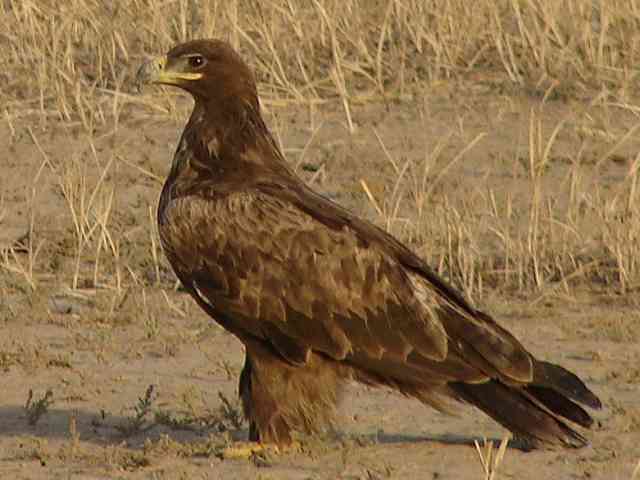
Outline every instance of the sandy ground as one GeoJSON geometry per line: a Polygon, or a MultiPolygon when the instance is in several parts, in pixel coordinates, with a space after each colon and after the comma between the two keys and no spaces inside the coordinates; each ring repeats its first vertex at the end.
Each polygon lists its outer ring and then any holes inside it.
{"type": "MultiPolygon", "coordinates": [[[[323,439],[303,439],[303,452],[245,460],[222,460],[215,454],[228,440],[246,437],[246,425],[237,426],[236,381],[243,362],[242,345],[208,319],[175,284],[161,253],[157,271],[152,253],[149,208],[154,208],[160,185],[155,178],[165,175],[189,104],[185,100],[176,119],[131,109],[123,114],[116,134],[106,127],[89,135],[79,129],[50,122],[15,122],[13,135],[8,125],[0,124],[0,163],[3,198],[0,221],[0,244],[11,245],[28,231],[31,211],[35,214],[33,245],[41,247],[34,263],[35,291],[29,287],[24,274],[9,271],[6,265],[27,265],[27,253],[6,254],[0,276],[0,366],[3,380],[0,392],[0,479],[173,478],[287,479],[484,478],[473,441],[500,440],[505,432],[480,412],[463,407],[458,417],[446,417],[395,393],[353,385],[346,390],[336,433],[323,439]],[[118,258],[103,248],[97,283],[93,281],[96,243],[89,243],[81,256],[78,289],[70,290],[75,262],[74,224],[62,190],[63,179],[83,176],[94,181],[112,158],[103,183],[113,189],[113,208],[109,221],[110,235],[118,244],[118,258]],[[153,388],[147,406],[140,401],[151,384],[153,388]],[[68,165],[85,166],[81,176],[68,165]],[[39,402],[50,389],[50,402],[39,402]]],[[[473,80],[467,84],[435,85],[418,100],[354,107],[355,132],[349,135],[339,105],[309,110],[271,108],[268,119],[289,158],[315,187],[368,218],[378,220],[359,183],[363,178],[376,198],[390,198],[398,178],[375,136],[376,131],[395,160],[420,159],[440,145],[442,159],[452,159],[481,132],[487,136],[449,170],[440,183],[435,198],[461,204],[490,189],[511,194],[516,208],[527,199],[527,177],[515,159],[527,154],[531,108],[541,108],[540,99],[518,96],[473,80]],[[322,126],[307,148],[314,127],[322,126]]],[[[577,478],[629,479],[640,457],[640,316],[634,292],[618,296],[601,286],[582,284],[564,296],[513,292],[487,286],[478,303],[517,335],[539,357],[559,363],[578,373],[603,400],[605,408],[596,414],[597,426],[588,434],[593,445],[578,451],[560,450],[525,452],[509,447],[496,478],[566,479],[577,478]]],[[[547,136],[563,117],[576,125],[558,137],[545,189],[552,191],[565,184],[570,156],[582,145],[584,158],[597,158],[612,146],[597,135],[599,118],[605,118],[606,131],[623,132],[636,122],[629,114],[609,115],[583,104],[548,101],[539,116],[547,136]],[[597,132],[585,140],[584,131],[597,132]]],[[[602,182],[614,184],[624,178],[637,145],[629,141],[602,173],[602,182]]],[[[420,250],[422,243],[394,223],[391,228],[427,256],[437,254],[420,250]]]]}

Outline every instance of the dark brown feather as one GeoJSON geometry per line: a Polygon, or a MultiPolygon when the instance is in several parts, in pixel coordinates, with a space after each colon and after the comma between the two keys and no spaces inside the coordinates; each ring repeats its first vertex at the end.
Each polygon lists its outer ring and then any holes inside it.
{"type": "Polygon", "coordinates": [[[540,443],[577,445],[585,441],[561,419],[589,427],[592,418],[573,400],[598,409],[600,402],[575,375],[557,366],[535,360],[522,344],[488,315],[477,310],[405,246],[385,232],[309,189],[289,168],[261,117],[255,83],[249,69],[229,46],[219,41],[195,41],[175,47],[168,55],[167,66],[186,79],[178,85],[194,95],[195,107],[178,145],[171,171],[162,192],[158,213],[159,232],[166,255],[188,291],[206,312],[245,344],[248,356],[239,387],[254,440],[285,443],[291,440],[291,430],[316,431],[331,415],[342,380],[350,378],[373,385],[386,385],[444,411],[450,408],[444,400],[448,396],[472,403],[516,433],[540,443]],[[184,58],[201,54],[206,60],[196,81],[184,58]]]}
{"type": "Polygon", "coordinates": [[[518,437],[524,440],[532,447],[537,447],[545,445],[555,445],[575,448],[584,446],[588,443],[586,439],[570,427],[556,415],[548,411],[549,406],[544,403],[544,397],[540,398],[535,395],[527,395],[524,390],[512,388],[495,380],[480,384],[468,384],[456,382],[449,384],[450,389],[461,399],[479,408],[512,432],[518,437]]]}

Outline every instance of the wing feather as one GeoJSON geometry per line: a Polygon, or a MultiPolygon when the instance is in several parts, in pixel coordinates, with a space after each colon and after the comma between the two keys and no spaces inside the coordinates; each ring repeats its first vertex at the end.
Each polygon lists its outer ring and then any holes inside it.
{"type": "Polygon", "coordinates": [[[492,377],[506,377],[514,381],[530,381],[532,376],[531,359],[517,341],[479,314],[457,296],[448,295],[445,286],[431,282],[429,269],[412,256],[403,261],[407,253],[385,233],[371,225],[348,216],[347,212],[325,200],[324,210],[307,205],[302,208],[296,201],[267,189],[253,188],[212,199],[195,196],[174,199],[167,205],[161,235],[172,263],[182,278],[191,278],[198,291],[212,305],[238,322],[238,328],[247,334],[266,339],[286,358],[294,364],[304,363],[310,349],[340,360],[346,359],[382,375],[395,371],[425,384],[452,381],[483,382],[492,377]],[[333,208],[331,225],[322,220],[327,208],[333,208]],[[179,236],[198,237],[198,241],[173,241],[179,236]],[[184,250],[195,244],[197,249],[184,250]]]}

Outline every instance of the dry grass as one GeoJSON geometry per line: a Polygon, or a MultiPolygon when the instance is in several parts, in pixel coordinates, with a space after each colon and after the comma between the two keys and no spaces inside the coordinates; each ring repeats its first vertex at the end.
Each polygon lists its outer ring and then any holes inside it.
{"type": "MultiPolygon", "coordinates": [[[[176,91],[159,89],[137,95],[131,82],[142,59],[189,38],[216,36],[229,40],[253,66],[276,139],[287,148],[287,125],[277,114],[291,110],[308,119],[308,137],[287,155],[311,183],[321,185],[330,172],[317,155],[332,155],[332,145],[318,146],[324,127],[322,109],[338,109],[346,137],[359,131],[361,108],[376,104],[399,109],[417,106],[426,128],[430,121],[430,91],[453,84],[450,103],[472,111],[455,85],[478,84],[498,98],[527,97],[530,102],[523,151],[500,159],[501,169],[518,182],[518,191],[486,186],[480,178],[468,195],[448,195],[469,186],[455,184],[455,176],[493,132],[466,126],[462,113],[434,143],[425,144],[421,158],[405,157],[388,135],[373,128],[378,157],[386,159],[391,175],[381,191],[374,186],[375,174],[358,180],[360,204],[369,202],[372,219],[410,244],[474,300],[481,301],[490,293],[521,296],[534,305],[553,297],[573,299],[587,289],[633,303],[640,286],[640,208],[638,186],[640,156],[629,151],[640,128],[637,71],[640,55],[640,7],[635,0],[383,0],[199,0],[130,0],[118,2],[6,0],[0,3],[0,24],[14,26],[0,33],[0,123],[7,133],[9,154],[28,146],[28,165],[10,165],[27,178],[20,193],[11,193],[11,180],[0,179],[0,227],[14,221],[11,210],[18,205],[25,210],[24,234],[8,245],[0,245],[0,295],[16,295],[21,300],[0,305],[1,318],[10,321],[27,312],[43,324],[59,323],[71,331],[80,323],[90,324],[93,332],[74,334],[74,346],[94,352],[104,364],[122,325],[135,325],[137,337],[122,355],[132,359],[146,352],[172,357],[180,345],[191,344],[207,330],[193,314],[196,309],[182,294],[159,249],[153,212],[164,171],[155,167],[144,150],[148,148],[169,160],[170,142],[149,132],[155,121],[176,126],[176,134],[190,107],[176,91]],[[626,166],[623,177],[603,182],[613,161],[626,166]],[[573,106],[573,113],[558,119],[553,112],[554,102],[573,106]],[[197,338],[184,333],[183,323],[199,331],[197,338]],[[624,115],[634,120],[621,126],[616,117],[624,115]],[[53,137],[69,137],[66,147],[53,137]],[[48,301],[64,297],[63,306],[48,301]]],[[[150,391],[123,429],[140,430],[149,420],[150,391]]],[[[0,367],[23,365],[21,349],[0,345],[0,367]]],[[[127,455],[113,446],[109,462],[146,466],[147,457],[127,455]]],[[[27,404],[27,414],[34,424],[46,413],[51,396],[27,404]]],[[[622,342],[636,337],[627,317],[608,329],[622,342]]],[[[226,423],[238,428],[237,409],[222,396],[221,413],[226,423]]],[[[154,421],[177,426],[193,422],[194,413],[178,418],[165,412],[154,421]]],[[[486,479],[493,473],[488,450],[481,457],[486,479]]],[[[76,451],[78,433],[74,416],[68,428],[76,451]]]]}
{"type": "MultiPolygon", "coordinates": [[[[89,150],[73,152],[65,162],[54,166],[30,129],[30,135],[44,158],[40,169],[54,170],[73,225],[74,264],[70,287],[76,290],[80,284],[121,289],[130,281],[138,285],[141,273],[122,258],[124,231],[114,226],[113,210],[117,200],[113,169],[128,162],[125,148],[108,156],[97,154],[96,145],[106,138],[116,136],[121,124],[144,111],[149,115],[185,116],[174,95],[157,97],[131,95],[131,77],[145,54],[163,51],[176,42],[201,35],[228,38],[256,68],[266,106],[276,107],[293,103],[310,109],[310,128],[316,133],[312,112],[319,104],[336,101],[343,107],[346,129],[354,131],[352,105],[364,102],[418,99],[429,86],[445,79],[463,78],[473,71],[493,72],[507,79],[513,87],[544,96],[541,107],[531,110],[528,152],[521,158],[529,179],[530,200],[527,213],[513,207],[513,199],[489,190],[476,200],[480,205],[434,205],[434,193],[446,171],[482,138],[472,139],[444,168],[435,166],[441,161],[441,145],[425,155],[423,164],[401,164],[386,154],[398,176],[389,198],[377,199],[367,191],[384,226],[413,242],[473,298],[481,298],[486,285],[520,291],[535,289],[541,294],[570,294],[572,285],[585,279],[615,286],[620,293],[636,289],[640,284],[637,185],[639,158],[630,159],[627,177],[611,193],[599,189],[597,173],[605,161],[636,132],[636,127],[621,134],[602,129],[612,147],[596,161],[591,178],[583,178],[580,148],[568,160],[573,168],[558,197],[566,197],[566,201],[551,198],[544,188],[556,137],[569,128],[567,118],[557,123],[549,136],[541,119],[546,99],[593,97],[601,106],[637,111],[628,101],[633,97],[639,45],[633,34],[640,26],[640,12],[634,2],[620,0],[603,2],[524,0],[474,2],[473,9],[465,1],[398,1],[372,2],[316,0],[304,4],[287,0],[264,2],[128,1],[113,5],[80,0],[65,4],[26,1],[4,2],[0,8],[2,24],[22,26],[5,35],[9,45],[0,54],[4,72],[12,72],[0,91],[4,117],[14,136],[20,117],[36,119],[45,130],[55,124],[81,128],[89,150]],[[411,218],[411,226],[397,215],[402,211],[411,218]],[[81,279],[89,261],[92,275],[81,279]]],[[[36,289],[39,240],[30,234],[26,260],[9,248],[3,251],[2,267],[22,278],[31,289],[36,289]]],[[[160,278],[160,263],[153,229],[146,240],[156,281],[160,278]]],[[[135,168],[153,180],[159,176],[136,164],[135,168]]]]}
{"type": "Polygon", "coordinates": [[[509,440],[509,434],[501,440],[499,447],[495,448],[493,442],[484,439],[482,448],[479,443],[475,440],[474,444],[484,473],[484,480],[495,480],[497,477],[497,471],[504,457],[509,440]]]}
{"type": "Polygon", "coordinates": [[[215,36],[229,39],[254,65],[267,98],[277,103],[292,101],[307,104],[339,98],[348,113],[350,103],[385,97],[406,98],[425,83],[455,77],[475,69],[491,69],[505,74],[515,85],[536,88],[548,96],[554,93],[578,97],[599,90],[623,103],[635,89],[635,73],[640,45],[634,35],[640,24],[640,8],[631,0],[587,2],[576,0],[560,3],[549,0],[479,0],[470,8],[464,0],[389,0],[381,1],[335,0],[246,2],[209,0],[168,2],[133,0],[112,4],[82,0],[74,0],[61,7],[56,1],[5,1],[0,8],[0,19],[4,25],[20,25],[4,35],[8,44],[0,56],[5,74],[1,96],[6,121],[36,113],[44,124],[53,119],[80,123],[88,130],[108,124],[117,130],[121,115],[130,116],[130,105],[144,103],[146,99],[129,95],[131,77],[144,54],[163,51],[175,43],[191,38],[215,36]]]}

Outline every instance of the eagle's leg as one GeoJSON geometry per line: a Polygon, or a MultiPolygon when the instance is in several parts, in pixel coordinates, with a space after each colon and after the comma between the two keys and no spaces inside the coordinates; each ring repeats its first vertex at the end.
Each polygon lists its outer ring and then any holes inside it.
{"type": "Polygon", "coordinates": [[[249,442],[260,442],[260,437],[257,425],[251,414],[251,407],[252,403],[251,392],[251,379],[252,371],[251,364],[248,354],[245,358],[245,364],[240,376],[239,383],[238,392],[242,402],[244,414],[249,423],[249,442]]]}
{"type": "MultiPolygon", "coordinates": [[[[276,454],[299,450],[299,446],[292,438],[292,428],[281,413],[286,407],[287,398],[282,396],[282,402],[278,402],[278,394],[272,390],[282,388],[281,381],[270,376],[265,378],[260,376],[257,369],[252,365],[257,362],[264,366],[264,362],[257,360],[252,361],[252,357],[260,356],[261,351],[256,355],[247,354],[245,364],[240,376],[239,391],[243,406],[244,414],[249,423],[249,442],[235,442],[222,450],[221,457],[228,459],[248,458],[254,455],[267,452],[276,454]]],[[[279,375],[276,370],[273,375],[279,375]]]]}
{"type": "Polygon", "coordinates": [[[314,353],[310,354],[305,365],[294,365],[286,360],[268,345],[255,340],[245,341],[247,353],[245,365],[240,377],[239,390],[242,401],[244,413],[249,422],[249,440],[264,445],[275,445],[281,449],[293,445],[293,432],[311,433],[320,431],[331,424],[339,394],[340,378],[346,375],[345,367],[336,362],[314,353]]]}

